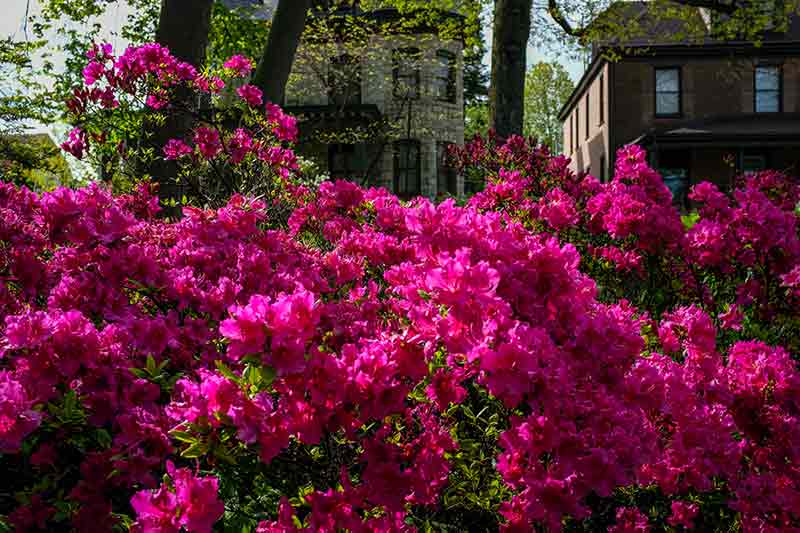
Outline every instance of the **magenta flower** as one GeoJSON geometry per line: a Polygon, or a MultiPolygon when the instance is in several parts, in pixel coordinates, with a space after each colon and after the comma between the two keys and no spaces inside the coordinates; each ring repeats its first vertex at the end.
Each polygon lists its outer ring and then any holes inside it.
{"type": "Polygon", "coordinates": [[[234,55],[224,62],[223,67],[230,70],[240,77],[244,77],[249,76],[253,68],[253,64],[251,60],[241,55],[234,55]]]}
{"type": "Polygon", "coordinates": [[[237,88],[237,93],[243,101],[245,101],[250,107],[259,107],[262,103],[262,91],[254,85],[247,84],[237,88]]]}
{"type": "Polygon", "coordinates": [[[292,142],[296,141],[298,132],[297,125],[297,119],[290,115],[285,114],[281,108],[273,103],[267,102],[266,107],[267,118],[274,126],[274,132],[277,138],[282,141],[292,142]]]}
{"type": "Polygon", "coordinates": [[[248,131],[242,128],[237,128],[232,136],[228,140],[227,147],[231,162],[231,163],[236,164],[240,163],[254,148],[253,140],[248,131]]]}
{"type": "Polygon", "coordinates": [[[69,153],[78,159],[82,159],[84,154],[87,149],[87,134],[81,129],[76,127],[71,130],[67,140],[60,145],[62,149],[69,153]]]}
{"type": "Polygon", "coordinates": [[[193,149],[181,140],[177,139],[170,139],[166,144],[163,149],[164,154],[166,159],[171,160],[176,160],[193,153],[193,149]]]}
{"type": "Polygon", "coordinates": [[[646,533],[650,531],[647,519],[637,508],[626,508],[622,507],[617,510],[616,517],[616,525],[609,527],[609,533],[646,533]]]}
{"type": "Polygon", "coordinates": [[[178,533],[180,529],[180,523],[177,514],[177,500],[175,494],[163,486],[156,491],[138,491],[131,499],[131,505],[136,513],[137,519],[133,529],[142,533],[178,533]]]}
{"type": "Polygon", "coordinates": [[[219,155],[222,150],[222,144],[219,133],[217,130],[202,126],[195,129],[193,141],[202,156],[207,159],[212,159],[219,155]]]}
{"type": "Polygon", "coordinates": [[[26,436],[39,426],[43,418],[42,413],[32,409],[34,401],[20,382],[15,379],[9,372],[0,371],[0,453],[10,453],[18,451],[22,441],[26,436]]]}
{"type": "Polygon", "coordinates": [[[690,530],[694,528],[694,519],[697,515],[699,511],[699,507],[695,504],[681,501],[673,501],[671,505],[672,514],[668,519],[669,524],[675,526],[681,525],[685,528],[690,530]]]}
{"type": "Polygon", "coordinates": [[[225,86],[225,82],[221,79],[217,77],[210,77],[198,76],[194,81],[195,86],[202,92],[213,94],[219,94],[225,86]]]}
{"type": "Polygon", "coordinates": [[[133,527],[137,531],[144,533],[176,533],[182,528],[191,533],[211,533],[214,524],[223,514],[224,506],[217,496],[218,480],[214,477],[195,477],[188,468],[175,469],[171,462],[166,465],[172,481],[174,492],[163,485],[155,491],[139,491],[130,499],[137,516],[137,520],[133,527]]]}
{"type": "Polygon", "coordinates": [[[170,470],[169,464],[167,469],[171,476],[175,487],[175,499],[180,511],[179,523],[188,531],[195,533],[211,533],[214,523],[224,514],[224,506],[218,497],[218,480],[214,477],[196,477],[189,470],[184,468],[170,470]]]}
{"type": "Polygon", "coordinates": [[[101,63],[97,61],[92,61],[83,69],[84,83],[86,86],[90,86],[102,78],[105,72],[105,66],[101,63]]]}

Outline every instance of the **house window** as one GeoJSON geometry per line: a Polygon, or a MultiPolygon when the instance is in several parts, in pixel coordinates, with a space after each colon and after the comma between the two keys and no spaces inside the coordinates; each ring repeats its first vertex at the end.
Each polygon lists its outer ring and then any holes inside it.
{"type": "Polygon", "coordinates": [[[421,193],[420,145],[419,141],[413,140],[403,140],[394,142],[394,185],[395,193],[401,197],[408,198],[417,195],[421,193]]]}
{"type": "Polygon", "coordinates": [[[755,112],[759,113],[774,112],[781,112],[781,71],[779,66],[758,66],[755,70],[755,112]]]}
{"type": "Polygon", "coordinates": [[[453,103],[456,101],[456,55],[446,50],[439,50],[436,54],[436,61],[433,81],[434,85],[434,94],[437,99],[453,103]]]}
{"type": "Polygon", "coordinates": [[[681,80],[680,69],[672,67],[670,68],[657,68],[655,71],[655,102],[656,116],[678,116],[681,112],[681,80]]]}
{"type": "Polygon", "coordinates": [[[420,50],[417,48],[407,48],[395,49],[393,52],[393,93],[395,97],[417,99],[420,93],[420,50]]]}
{"type": "Polygon", "coordinates": [[[452,164],[449,154],[449,150],[453,143],[439,141],[436,146],[437,152],[437,194],[441,194],[448,193],[452,195],[457,195],[457,173],[456,169],[452,164]]]}
{"type": "Polygon", "coordinates": [[[575,121],[574,142],[574,150],[577,151],[579,146],[579,135],[580,113],[579,114],[580,109],[579,104],[576,104],[575,113],[575,118],[574,123],[575,121]]]}
{"type": "Polygon", "coordinates": [[[604,76],[600,74],[599,83],[599,124],[603,124],[605,119],[605,99],[604,76]]]}
{"type": "Polygon", "coordinates": [[[328,82],[329,97],[331,102],[338,105],[361,104],[361,78],[360,63],[356,57],[345,54],[331,59],[328,82]]]}
{"type": "Polygon", "coordinates": [[[588,90],[585,96],[585,138],[587,139],[589,138],[590,114],[590,95],[588,90]]]}

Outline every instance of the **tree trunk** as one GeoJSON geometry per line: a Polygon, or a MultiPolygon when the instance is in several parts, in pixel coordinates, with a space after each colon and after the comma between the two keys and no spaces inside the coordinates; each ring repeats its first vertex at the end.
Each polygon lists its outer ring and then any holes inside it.
{"type": "Polygon", "coordinates": [[[524,91],[526,67],[526,49],[530,31],[532,0],[496,0],[494,16],[490,95],[490,124],[501,141],[514,134],[522,135],[523,130],[524,91]]]}
{"type": "Polygon", "coordinates": [[[301,36],[304,30],[308,11],[311,6],[311,0],[279,0],[268,39],[257,67],[252,83],[262,90],[265,101],[283,104],[286,86],[301,36]]]}
{"type": "Polygon", "coordinates": [[[209,35],[211,11],[213,0],[162,0],[158,27],[156,33],[156,42],[169,48],[172,54],[180,60],[191,64],[198,68],[204,64],[209,35]]]}
{"type": "MultiPolygon", "coordinates": [[[[156,42],[168,48],[173,56],[200,69],[204,63],[209,35],[211,12],[213,0],[162,0],[158,27],[156,33],[156,42]]],[[[169,139],[186,137],[192,129],[193,119],[188,113],[168,112],[164,125],[151,126],[150,142],[155,150],[156,160],[150,165],[149,172],[151,176],[159,185],[159,195],[162,202],[179,201],[186,195],[186,184],[178,181],[178,167],[176,161],[165,161],[162,156],[163,147],[169,139]]],[[[176,104],[181,107],[194,108],[196,104],[189,90],[178,95],[176,104]]],[[[180,216],[180,206],[166,208],[163,214],[174,217],[180,216]]]]}

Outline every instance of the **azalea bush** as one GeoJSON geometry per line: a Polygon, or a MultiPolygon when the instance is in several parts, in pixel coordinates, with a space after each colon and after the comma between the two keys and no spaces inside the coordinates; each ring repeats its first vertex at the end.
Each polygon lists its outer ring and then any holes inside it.
{"type": "MultiPolygon", "coordinates": [[[[773,172],[749,176],[729,196],[704,183],[693,188],[697,212],[684,220],[670,204],[669,192],[636,147],[621,151],[611,183],[569,173],[566,160],[514,137],[501,147],[479,139],[455,154],[464,172],[483,175],[487,187],[462,206],[419,199],[406,204],[387,191],[336,180],[311,189],[286,178],[269,201],[235,194],[220,208],[184,207],[181,220],[164,220],[153,188],[144,181],[128,194],[116,194],[103,185],[37,194],[9,183],[0,185],[0,468],[6,475],[0,498],[0,524],[23,531],[266,532],[315,531],[678,531],[789,531],[800,527],[800,376],[797,366],[800,272],[796,181],[773,172]]],[[[218,152],[205,134],[175,141],[162,156],[181,159],[187,168],[226,165],[233,176],[242,162],[276,147],[291,161],[289,140],[278,137],[282,111],[247,103],[253,121],[267,123],[266,138],[239,162],[228,141],[234,133],[220,125],[218,152]]],[[[91,151],[104,143],[89,117],[67,148],[91,151]]],[[[123,53],[156,69],[171,64],[158,48],[123,53]]],[[[95,68],[111,86],[124,67],[104,54],[95,68]]]]}
{"type": "Polygon", "coordinates": [[[549,233],[575,246],[581,254],[581,269],[598,282],[601,301],[614,302],[624,298],[655,319],[678,306],[699,305],[714,319],[727,343],[740,339],[757,339],[776,344],[785,344],[796,354],[800,349],[800,314],[797,307],[800,243],[797,236],[800,211],[800,181],[771,170],[740,177],[733,191],[726,195],[710,182],[697,183],[689,195],[694,207],[692,213],[683,217],[672,205],[672,198],[657,172],[647,166],[645,152],[637,146],[624,147],[618,154],[614,178],[604,185],[590,175],[576,176],[568,170],[568,158],[550,156],[545,147],[538,147],[517,136],[500,148],[491,137],[472,141],[453,155],[462,172],[484,175],[488,183],[486,190],[472,199],[469,206],[482,210],[503,211],[532,231],[549,233]]]}
{"type": "Polygon", "coordinates": [[[239,55],[229,58],[221,67],[200,73],[190,64],[176,60],[165,47],[153,43],[129,48],[117,57],[109,44],[95,45],[87,54],[88,63],[83,71],[83,84],[75,88],[67,104],[70,119],[74,125],[62,148],[79,159],[89,160],[101,169],[102,175],[127,192],[157,164],[174,165],[177,181],[187,193],[180,201],[219,207],[235,192],[272,199],[279,195],[282,183],[298,174],[299,168],[294,152],[287,145],[297,138],[296,119],[284,113],[277,105],[264,101],[260,89],[246,82],[254,66],[250,60],[239,55]],[[158,129],[168,122],[190,129],[185,138],[174,138],[158,143],[158,129]]]}

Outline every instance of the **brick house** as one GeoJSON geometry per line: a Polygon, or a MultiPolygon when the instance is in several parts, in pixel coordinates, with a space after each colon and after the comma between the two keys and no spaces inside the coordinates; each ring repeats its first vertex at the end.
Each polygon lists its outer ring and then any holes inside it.
{"type": "MultiPolygon", "coordinates": [[[[364,25],[378,23],[382,27],[402,27],[401,31],[380,32],[366,35],[355,49],[348,48],[348,35],[352,34],[354,25],[336,36],[340,43],[329,39],[300,43],[286,92],[285,110],[299,117],[300,137],[298,152],[314,161],[333,178],[353,179],[369,186],[383,186],[406,198],[420,195],[432,198],[446,194],[459,196],[464,193],[463,178],[448,166],[446,155],[449,145],[464,143],[463,64],[463,41],[458,38],[444,38],[425,25],[405,23],[404,16],[394,9],[362,11],[354,1],[349,7],[339,8],[333,16],[342,19],[342,24],[364,25]],[[344,83],[331,81],[338,76],[344,83]]],[[[459,24],[462,19],[457,13],[442,13],[459,24]]]]}
{"type": "MultiPolygon", "coordinates": [[[[648,149],[652,165],[660,170],[678,203],[685,203],[688,186],[699,181],[709,180],[727,188],[738,173],[768,168],[781,169],[800,176],[800,17],[792,15],[787,32],[767,32],[760,46],[741,41],[716,41],[708,37],[702,44],[660,43],[654,38],[638,40],[628,44],[622,56],[613,62],[605,59],[602,47],[595,48],[591,62],[559,114],[563,127],[564,153],[572,159],[571,168],[578,172],[589,172],[604,182],[613,173],[614,155],[619,146],[636,143],[648,149]]],[[[658,35],[681,31],[679,22],[664,21],[658,35]]],[[[705,11],[697,10],[710,30],[714,21],[705,11]]],[[[645,8],[641,2],[627,5],[644,16],[645,8]]]]}

